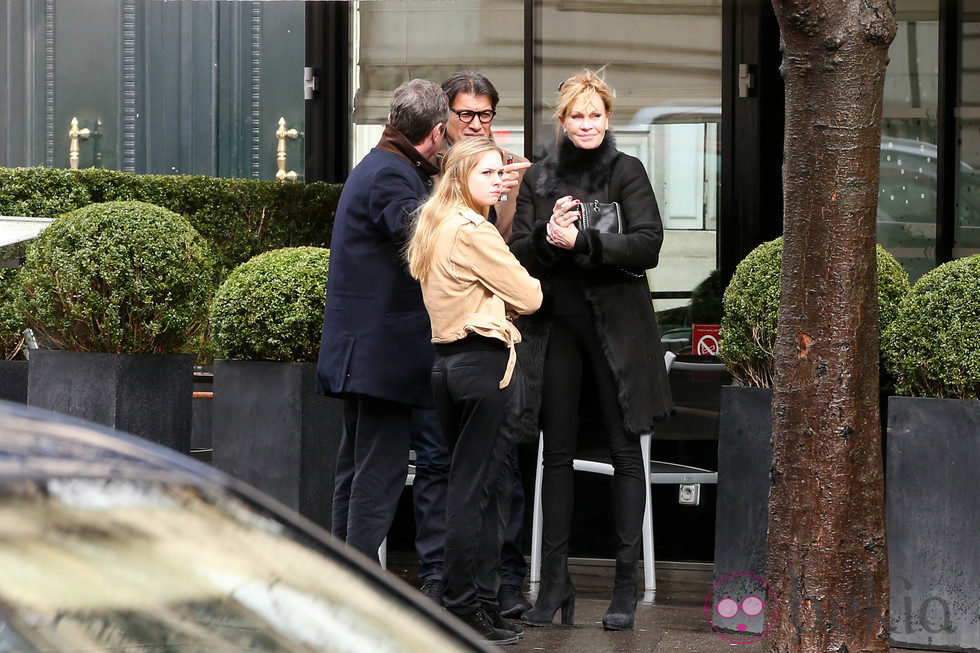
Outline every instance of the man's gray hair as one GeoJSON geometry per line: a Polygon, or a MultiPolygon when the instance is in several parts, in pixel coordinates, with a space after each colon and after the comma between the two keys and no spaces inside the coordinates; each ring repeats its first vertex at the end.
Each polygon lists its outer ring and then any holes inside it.
{"type": "Polygon", "coordinates": [[[412,79],[398,87],[393,94],[390,107],[389,124],[404,135],[409,142],[414,145],[420,144],[437,124],[448,122],[449,110],[447,96],[440,86],[423,79],[412,79]]]}

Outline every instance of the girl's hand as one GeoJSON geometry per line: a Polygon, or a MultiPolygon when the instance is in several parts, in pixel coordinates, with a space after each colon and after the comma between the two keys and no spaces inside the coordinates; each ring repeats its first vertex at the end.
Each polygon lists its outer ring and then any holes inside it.
{"type": "Polygon", "coordinates": [[[558,199],[554,206],[550,221],[557,226],[564,227],[569,227],[573,222],[579,218],[581,214],[578,209],[580,201],[575,199],[571,196],[565,196],[558,199]]]}

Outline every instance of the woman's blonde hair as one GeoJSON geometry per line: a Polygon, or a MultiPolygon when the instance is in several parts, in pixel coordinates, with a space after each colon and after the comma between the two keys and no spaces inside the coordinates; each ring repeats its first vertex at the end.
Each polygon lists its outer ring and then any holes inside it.
{"type": "Polygon", "coordinates": [[[441,163],[441,175],[429,198],[415,213],[409,239],[405,249],[405,254],[412,277],[421,281],[426,280],[431,265],[437,230],[444,220],[460,209],[465,208],[473,210],[487,217],[489,208],[476,205],[469,190],[467,180],[472,171],[487,152],[497,152],[503,159],[502,150],[488,138],[463,138],[449,148],[441,163]]]}
{"type": "Polygon", "coordinates": [[[584,96],[587,103],[597,96],[600,98],[607,113],[612,111],[615,92],[598,73],[586,69],[582,72],[571,77],[563,82],[559,87],[559,92],[556,109],[553,117],[560,123],[567,115],[579,98],[584,96]]]}

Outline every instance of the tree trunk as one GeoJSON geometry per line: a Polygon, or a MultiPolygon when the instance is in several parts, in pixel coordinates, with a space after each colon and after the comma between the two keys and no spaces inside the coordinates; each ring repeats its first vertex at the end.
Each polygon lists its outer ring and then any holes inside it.
{"type": "Polygon", "coordinates": [[[879,333],[876,288],[875,224],[878,188],[881,108],[888,47],[896,32],[893,0],[811,1],[773,0],[781,33],[786,100],[784,163],[784,241],[773,413],[773,459],[766,572],[778,598],[770,626],[771,652],[828,652],[887,651],[889,634],[888,588],[878,384],[879,333]]]}

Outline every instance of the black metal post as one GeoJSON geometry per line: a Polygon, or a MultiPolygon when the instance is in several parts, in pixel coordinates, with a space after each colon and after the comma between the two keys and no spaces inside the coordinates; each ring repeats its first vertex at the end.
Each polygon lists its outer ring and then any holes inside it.
{"type": "Polygon", "coordinates": [[[960,34],[962,25],[961,4],[959,0],[941,0],[939,15],[939,52],[937,130],[937,211],[935,261],[937,266],[952,260],[955,235],[956,211],[956,177],[959,161],[957,141],[955,110],[959,99],[960,34]]]}
{"type": "Polygon", "coordinates": [[[782,234],[782,176],[784,113],[784,90],[780,72],[779,30],[771,4],[764,0],[722,0],[722,121],[721,125],[722,179],[718,221],[718,263],[726,285],[741,259],[757,245],[782,234]]]}
{"type": "Polygon", "coordinates": [[[524,0],[524,66],[523,70],[524,84],[524,156],[530,160],[535,161],[537,128],[542,122],[542,96],[541,79],[542,61],[541,0],[524,0]]]}

